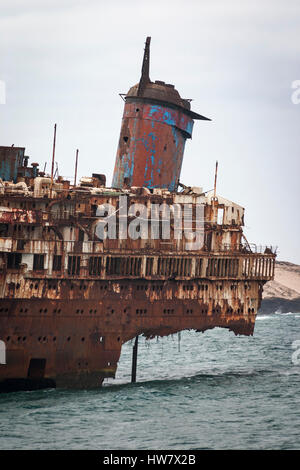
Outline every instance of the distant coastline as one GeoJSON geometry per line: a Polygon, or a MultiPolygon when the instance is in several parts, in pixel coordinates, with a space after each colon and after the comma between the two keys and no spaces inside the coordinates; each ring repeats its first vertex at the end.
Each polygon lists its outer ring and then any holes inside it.
{"type": "Polygon", "coordinates": [[[275,269],[275,279],[265,284],[264,288],[262,304],[258,313],[274,313],[275,311],[286,312],[300,312],[300,266],[289,262],[277,261],[275,269]]]}
{"type": "Polygon", "coordinates": [[[272,298],[264,299],[262,302],[261,307],[258,312],[258,314],[264,313],[265,314],[270,314],[276,312],[280,312],[285,313],[290,312],[295,313],[300,312],[300,296],[299,298],[294,300],[290,300],[274,297],[272,298]]]}

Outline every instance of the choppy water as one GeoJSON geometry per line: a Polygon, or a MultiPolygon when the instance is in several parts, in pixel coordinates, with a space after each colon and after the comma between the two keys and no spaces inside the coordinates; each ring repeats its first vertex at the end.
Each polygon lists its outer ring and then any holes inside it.
{"type": "Polygon", "coordinates": [[[48,390],[0,395],[0,449],[148,449],[182,449],[186,450],[203,449],[300,449],[300,356],[292,346],[295,341],[300,339],[300,314],[277,314],[258,316],[253,337],[237,337],[231,332],[219,328],[202,333],[181,332],[180,352],[177,336],[147,342],[140,337],[138,361],[137,384],[130,384],[132,344],[124,344],[116,381],[105,382],[103,389],[95,391],[74,391],[48,390]]]}

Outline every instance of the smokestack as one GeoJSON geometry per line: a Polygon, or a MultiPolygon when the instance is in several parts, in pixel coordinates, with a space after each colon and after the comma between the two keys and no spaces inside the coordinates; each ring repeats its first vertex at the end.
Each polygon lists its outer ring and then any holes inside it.
{"type": "Polygon", "coordinates": [[[116,158],[112,184],[113,188],[127,188],[133,186],[152,188],[165,188],[171,191],[177,191],[181,169],[186,139],[191,138],[194,120],[210,120],[190,110],[190,100],[182,99],[173,85],[160,81],[151,82],[149,77],[150,59],[150,44],[151,38],[147,36],[145,45],[140,82],[129,90],[124,99],[125,103],[118,148],[116,158]]]}

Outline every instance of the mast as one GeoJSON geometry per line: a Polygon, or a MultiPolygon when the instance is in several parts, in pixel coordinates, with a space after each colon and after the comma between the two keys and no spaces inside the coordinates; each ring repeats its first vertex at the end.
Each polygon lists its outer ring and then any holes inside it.
{"type": "Polygon", "coordinates": [[[51,171],[51,175],[50,192],[50,199],[52,196],[52,191],[53,181],[54,165],[55,153],[56,135],[56,127],[57,125],[55,123],[54,128],[54,132],[53,147],[52,162],[51,171]]]}
{"type": "Polygon", "coordinates": [[[78,159],[78,155],[79,151],[77,148],[76,153],[75,169],[74,182],[74,187],[76,186],[77,174],[78,159]]]}
{"type": "Polygon", "coordinates": [[[212,203],[213,211],[213,222],[216,223],[217,223],[218,215],[218,202],[216,193],[217,181],[218,165],[218,161],[216,161],[215,175],[214,184],[214,194],[212,203]]]}
{"type": "Polygon", "coordinates": [[[216,191],[217,181],[218,165],[218,161],[216,161],[215,175],[214,186],[214,201],[216,198],[216,191]]]}

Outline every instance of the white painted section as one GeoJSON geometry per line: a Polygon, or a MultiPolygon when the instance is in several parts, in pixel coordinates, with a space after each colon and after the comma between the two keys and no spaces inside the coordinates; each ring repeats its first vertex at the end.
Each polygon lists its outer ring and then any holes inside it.
{"type": "Polygon", "coordinates": [[[23,253],[22,256],[22,264],[26,264],[27,265],[27,269],[31,271],[32,269],[33,271],[33,261],[34,255],[32,254],[27,254],[23,253]]]}

